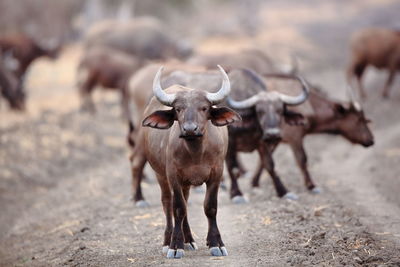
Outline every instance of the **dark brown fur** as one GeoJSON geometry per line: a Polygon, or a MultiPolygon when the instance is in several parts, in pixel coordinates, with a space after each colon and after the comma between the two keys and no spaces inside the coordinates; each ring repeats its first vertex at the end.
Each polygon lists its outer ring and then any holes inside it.
{"type": "MultiPolygon", "coordinates": [[[[177,253],[184,248],[184,242],[194,246],[194,241],[187,218],[187,204],[190,186],[206,183],[207,189],[204,205],[204,210],[209,222],[209,229],[207,237],[207,245],[211,248],[220,248],[224,247],[216,222],[218,189],[222,176],[224,159],[228,144],[228,137],[226,128],[215,127],[222,126],[240,119],[236,113],[226,108],[214,108],[205,96],[205,92],[200,90],[194,90],[178,86],[173,86],[165,90],[168,93],[177,93],[177,97],[172,105],[172,109],[168,109],[153,98],[144,112],[143,126],[148,126],[139,129],[138,140],[142,145],[135,146],[132,159],[133,180],[139,185],[144,164],[147,159],[155,172],[161,189],[161,198],[167,222],[164,239],[164,246],[169,246],[168,256],[170,257],[170,252],[177,253]],[[175,220],[175,225],[173,228],[172,214],[175,220]]],[[[181,257],[175,254],[171,256],[181,257]]]]}
{"type": "Polygon", "coordinates": [[[95,47],[87,51],[86,51],[81,60],[78,69],[78,84],[79,90],[82,100],[82,108],[90,111],[94,113],[95,109],[91,95],[97,85],[107,89],[114,89],[120,91],[121,95],[121,104],[125,118],[129,118],[130,114],[129,103],[129,92],[127,86],[128,79],[140,66],[144,64],[142,61],[130,55],[120,51],[109,48],[101,47],[95,47]]]}
{"type": "Polygon", "coordinates": [[[32,63],[36,59],[40,57],[45,56],[52,58],[56,58],[60,50],[60,46],[48,49],[40,45],[32,38],[24,34],[16,34],[14,35],[4,36],[0,38],[0,49],[3,54],[11,54],[14,59],[17,60],[18,64],[19,65],[15,71],[15,73],[19,79],[23,78],[28,68],[32,63]]]}
{"type": "Polygon", "coordinates": [[[21,88],[21,84],[18,80],[14,73],[13,73],[0,64],[0,95],[8,102],[11,109],[20,111],[25,109],[25,94],[21,88]]]}
{"type": "MultiPolygon", "coordinates": [[[[282,127],[282,142],[287,143],[293,152],[297,163],[302,172],[307,189],[312,190],[316,187],[310,176],[307,166],[307,155],[303,145],[303,139],[308,135],[322,133],[338,135],[342,136],[352,143],[361,145],[367,147],[373,145],[374,141],[373,136],[368,126],[369,121],[365,116],[363,110],[357,110],[352,103],[348,103],[336,102],[312,89],[308,100],[315,111],[312,115],[305,115],[307,123],[305,125],[296,127],[286,124],[282,127]]],[[[260,164],[252,180],[253,187],[258,187],[262,168],[260,164]]]]}

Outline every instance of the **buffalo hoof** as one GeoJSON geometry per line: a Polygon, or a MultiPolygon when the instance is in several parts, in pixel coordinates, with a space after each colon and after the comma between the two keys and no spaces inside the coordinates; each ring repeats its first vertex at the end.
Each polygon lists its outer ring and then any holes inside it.
{"type": "Polygon", "coordinates": [[[323,192],[321,188],[319,187],[315,187],[313,188],[309,191],[313,194],[321,194],[323,192]]]}
{"type": "Polygon", "coordinates": [[[200,194],[205,193],[205,190],[203,186],[201,185],[202,186],[197,186],[193,188],[193,191],[196,193],[200,194]]]}
{"type": "Polygon", "coordinates": [[[135,203],[136,207],[141,208],[145,208],[150,206],[150,205],[147,201],[143,200],[140,200],[135,203]]]}
{"type": "Polygon", "coordinates": [[[226,248],[224,247],[211,247],[210,250],[211,255],[214,256],[228,256],[228,253],[226,248]]]}
{"type": "Polygon", "coordinates": [[[233,204],[245,204],[249,202],[242,196],[240,195],[233,197],[231,201],[232,201],[233,204]]]}
{"type": "Polygon", "coordinates": [[[163,254],[167,254],[168,250],[169,250],[169,246],[163,246],[162,248],[162,252],[163,254]]]}
{"type": "Polygon", "coordinates": [[[167,258],[172,259],[174,258],[179,259],[183,257],[184,255],[184,250],[182,249],[172,250],[174,249],[168,249],[167,256],[167,258]]]}
{"type": "Polygon", "coordinates": [[[287,192],[282,198],[289,200],[298,200],[299,198],[297,195],[291,192],[287,192]]]}
{"type": "Polygon", "coordinates": [[[197,244],[194,242],[190,242],[192,243],[185,243],[184,245],[184,249],[187,250],[197,250],[198,248],[197,244]]]}

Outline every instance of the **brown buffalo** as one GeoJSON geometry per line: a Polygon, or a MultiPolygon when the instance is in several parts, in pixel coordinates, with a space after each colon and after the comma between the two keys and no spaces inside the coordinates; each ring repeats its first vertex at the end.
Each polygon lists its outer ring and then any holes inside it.
{"type": "MultiPolygon", "coordinates": [[[[304,115],[307,123],[301,126],[292,126],[286,123],[282,128],[282,142],[287,143],[293,152],[297,163],[304,177],[305,186],[313,193],[319,193],[320,189],[313,182],[307,167],[307,155],[303,145],[303,140],[305,136],[312,134],[326,133],[327,134],[340,135],[352,143],[368,147],[374,145],[374,138],[368,126],[369,120],[365,116],[360,104],[352,96],[353,100],[348,103],[333,101],[321,93],[313,88],[307,101],[310,103],[314,111],[312,114],[304,115]]],[[[263,166],[259,165],[258,169],[253,177],[252,182],[253,187],[259,187],[259,181],[263,166]]]]}
{"type": "Polygon", "coordinates": [[[86,50],[94,46],[104,46],[116,49],[142,59],[159,60],[164,60],[170,58],[184,58],[191,54],[191,47],[185,42],[174,36],[172,32],[168,31],[161,22],[154,18],[148,17],[142,17],[127,22],[115,21],[114,20],[104,21],[94,25],[88,32],[84,41],[86,50]]]}
{"type": "Polygon", "coordinates": [[[94,112],[95,108],[91,96],[93,90],[99,85],[105,88],[115,89],[120,91],[121,95],[121,105],[123,109],[124,117],[129,118],[129,94],[127,84],[129,78],[143,63],[141,60],[126,53],[113,49],[105,47],[95,47],[85,52],[78,66],[78,86],[82,101],[82,108],[89,111],[94,112]]]}
{"type": "Polygon", "coordinates": [[[348,69],[348,80],[350,84],[354,75],[357,79],[360,95],[365,98],[366,94],[361,82],[362,76],[366,67],[369,65],[373,66],[379,69],[389,69],[389,76],[382,90],[382,96],[386,98],[389,94],[389,89],[395,77],[396,71],[400,70],[400,31],[390,30],[391,29],[372,28],[368,28],[354,34],[351,39],[351,60],[348,69]]]}
{"type": "Polygon", "coordinates": [[[239,113],[242,117],[242,121],[229,126],[229,146],[226,159],[227,167],[232,183],[230,192],[233,203],[241,203],[245,201],[237,183],[237,179],[240,173],[241,167],[237,157],[237,152],[251,152],[257,150],[261,159],[262,165],[269,173],[272,179],[276,191],[279,197],[292,198],[295,196],[286,189],[275,170],[272,157],[272,153],[282,137],[282,131],[281,127],[286,123],[292,125],[298,125],[303,123],[303,116],[291,110],[291,107],[301,104],[307,99],[309,90],[308,86],[304,79],[298,76],[279,74],[273,74],[268,76],[300,81],[303,92],[296,96],[291,96],[267,89],[268,84],[259,76],[253,72],[248,70],[237,70],[230,73],[230,77],[232,84],[232,91],[227,101],[228,105],[239,113]]]}
{"type": "MultiPolygon", "coordinates": [[[[229,74],[229,78],[231,82],[231,92],[232,98],[243,99],[243,101],[228,100],[228,104],[236,108],[243,118],[242,122],[234,123],[228,127],[230,135],[228,153],[226,159],[228,170],[232,180],[232,186],[231,195],[234,202],[243,202],[244,200],[240,191],[237,185],[236,179],[239,174],[237,171],[241,169],[235,154],[240,151],[249,152],[258,150],[267,163],[266,167],[271,174],[279,196],[291,197],[274,171],[272,158],[269,153],[270,149],[276,145],[280,138],[280,128],[284,120],[292,124],[297,124],[302,122],[302,117],[301,115],[289,110],[289,106],[297,105],[303,102],[307,97],[308,88],[302,79],[295,76],[289,75],[276,74],[275,76],[296,79],[300,80],[303,85],[303,92],[299,95],[294,97],[276,92],[267,91],[265,83],[260,76],[249,70],[243,69],[239,70],[232,70],[229,74]]],[[[171,84],[178,83],[189,87],[202,88],[212,92],[218,89],[218,77],[217,73],[210,71],[174,71],[163,80],[164,84],[171,84]]],[[[140,184],[144,165],[147,159],[143,156],[140,161],[132,165],[132,172],[137,174],[140,179],[134,179],[132,184],[134,193],[133,198],[138,206],[143,206],[147,205],[143,197],[140,184]]],[[[147,87],[141,82],[142,88],[132,88],[133,91],[142,96],[146,94],[142,90],[147,87]]],[[[130,136],[131,144],[135,144],[135,137],[131,132],[130,136]]],[[[135,149],[140,152],[141,148],[140,144],[135,149]]],[[[140,103],[146,101],[135,99],[140,103]]],[[[147,68],[148,71],[154,71],[154,69],[147,68]]],[[[148,76],[143,73],[143,77],[148,76]]],[[[146,79],[141,79],[143,83],[146,79]]]]}
{"type": "MultiPolygon", "coordinates": [[[[167,258],[181,258],[183,254],[184,244],[191,249],[197,249],[189,226],[186,209],[190,186],[196,186],[206,183],[207,189],[204,205],[204,210],[209,222],[209,227],[207,241],[212,256],[226,256],[227,252],[218,229],[216,220],[218,191],[223,171],[223,163],[228,145],[228,138],[227,129],[221,126],[240,120],[240,116],[230,109],[222,107],[218,108],[213,106],[224,100],[230,91],[229,78],[220,66],[223,79],[221,87],[216,94],[197,89],[192,89],[178,85],[171,86],[164,91],[161,86],[161,68],[154,77],[153,90],[155,97],[150,102],[144,113],[143,128],[139,129],[138,139],[143,146],[136,146],[135,149],[140,148],[139,154],[133,153],[132,161],[134,165],[142,160],[143,153],[156,173],[162,195],[162,202],[167,222],[164,237],[163,251],[167,253],[167,258]],[[175,223],[173,228],[172,217],[173,215],[175,223]]],[[[140,179],[141,173],[133,172],[134,179],[140,179]]]]}
{"type": "Polygon", "coordinates": [[[23,79],[25,75],[28,68],[34,60],[40,57],[45,56],[49,57],[53,59],[57,57],[60,51],[61,46],[54,44],[50,47],[46,47],[40,44],[32,38],[24,34],[16,34],[14,35],[4,36],[0,38],[0,51],[6,56],[8,55],[13,57],[15,59],[16,63],[13,70],[19,79],[23,79]]]}

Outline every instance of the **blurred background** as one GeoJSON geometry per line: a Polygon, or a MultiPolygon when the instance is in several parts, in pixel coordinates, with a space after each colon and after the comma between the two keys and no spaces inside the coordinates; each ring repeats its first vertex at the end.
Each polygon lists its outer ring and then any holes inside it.
{"type": "MultiPolygon", "coordinates": [[[[282,0],[131,0],[0,0],[0,38],[17,34],[26,35],[42,47],[57,47],[57,56],[36,58],[22,77],[26,98],[26,110],[22,112],[11,110],[7,102],[0,97],[0,264],[83,264],[90,262],[99,265],[114,262],[119,265],[130,263],[160,264],[158,250],[164,222],[156,184],[145,184],[144,189],[153,206],[147,211],[136,211],[130,201],[130,173],[126,141],[127,125],[121,116],[119,95],[109,89],[94,91],[96,114],[81,111],[77,82],[79,74],[78,65],[83,55],[85,35],[97,24],[111,20],[126,22],[145,16],[154,17],[162,23],[167,34],[191,47],[194,54],[236,52],[246,48],[257,48],[282,65],[290,65],[292,56],[297,58],[299,72],[334,100],[349,101],[346,92],[346,69],[350,60],[350,42],[351,34],[369,26],[400,30],[400,3],[396,0],[341,0],[335,1],[301,0],[296,1],[282,0]],[[147,256],[146,250],[157,256],[147,256]]],[[[387,78],[387,71],[368,68],[363,78],[368,98],[362,101],[365,115],[373,121],[370,126],[375,138],[375,145],[368,149],[352,145],[341,138],[324,135],[306,139],[310,169],[316,181],[326,191],[318,198],[307,193],[302,185],[300,172],[295,165],[291,152],[284,146],[280,147],[275,156],[277,168],[286,184],[300,195],[299,203],[285,203],[276,198],[268,174],[262,174],[264,195],[252,197],[250,204],[239,211],[229,203],[228,192],[221,192],[221,229],[226,229],[227,243],[233,244],[233,256],[224,263],[239,266],[248,262],[278,265],[342,264],[347,263],[361,266],[371,253],[376,256],[372,263],[398,263],[400,232],[400,122],[398,116],[400,97],[400,78],[395,79],[389,99],[382,100],[380,90],[387,78]],[[254,231],[271,242],[249,246],[254,250],[245,252],[238,246],[253,242],[254,231]],[[310,260],[308,243],[320,256],[318,260],[310,260]],[[314,237],[314,233],[326,233],[327,238],[314,237]],[[316,210],[324,210],[323,216],[314,214],[316,210]],[[307,243],[298,250],[289,249],[307,243]]],[[[244,164],[251,170],[255,168],[254,153],[243,157],[244,164]]],[[[198,216],[202,220],[201,198],[194,197],[198,216]]],[[[205,223],[201,220],[197,234],[204,240],[205,223]]],[[[249,189],[247,180],[241,182],[245,191],[249,189]]]]}

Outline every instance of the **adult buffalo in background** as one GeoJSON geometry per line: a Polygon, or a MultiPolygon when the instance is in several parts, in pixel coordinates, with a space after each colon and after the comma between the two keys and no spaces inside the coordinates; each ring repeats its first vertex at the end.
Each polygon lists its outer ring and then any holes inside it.
{"type": "Polygon", "coordinates": [[[291,199],[296,198],[294,194],[288,191],[281,181],[279,176],[275,171],[272,154],[282,137],[282,127],[285,123],[296,126],[303,123],[304,119],[300,113],[295,112],[290,108],[303,103],[307,99],[309,91],[309,87],[302,77],[298,76],[279,74],[273,74],[268,76],[293,80],[297,80],[296,84],[300,83],[302,92],[295,96],[269,90],[263,78],[252,71],[248,70],[235,70],[230,73],[230,77],[232,85],[232,91],[227,101],[228,105],[236,111],[242,116],[242,121],[229,126],[229,146],[226,161],[229,174],[232,182],[230,192],[231,198],[234,203],[243,203],[245,201],[237,183],[237,179],[240,174],[241,166],[237,157],[237,152],[248,152],[257,151],[261,159],[262,165],[269,173],[271,177],[276,191],[279,197],[283,197],[291,199]]]}
{"type": "Polygon", "coordinates": [[[136,18],[126,22],[110,20],[104,21],[94,25],[90,28],[84,39],[84,46],[86,50],[96,46],[104,46],[116,49],[132,55],[141,59],[158,60],[164,60],[170,58],[177,58],[181,59],[185,58],[191,54],[192,50],[188,43],[175,36],[172,32],[167,29],[161,22],[154,18],[148,17],[136,18]]]}
{"type": "MultiPolygon", "coordinates": [[[[365,147],[373,146],[374,142],[374,138],[368,124],[371,120],[367,119],[361,106],[355,99],[350,87],[348,88],[351,99],[351,102],[341,102],[333,100],[314,88],[312,88],[307,102],[313,109],[312,113],[303,113],[306,123],[299,126],[294,126],[285,123],[282,128],[281,138],[281,142],[288,144],[293,152],[297,163],[303,175],[306,188],[314,193],[320,193],[321,190],[315,185],[308,170],[307,163],[307,155],[302,142],[307,135],[323,133],[333,135],[339,135],[343,137],[353,144],[359,144],[365,147]]],[[[252,179],[252,187],[259,187],[259,180],[263,169],[260,163],[252,179]]]]}
{"type": "Polygon", "coordinates": [[[78,66],[77,75],[78,79],[77,84],[81,98],[81,109],[94,113],[95,107],[92,98],[92,94],[98,84],[105,89],[113,89],[121,93],[121,105],[124,118],[129,118],[130,114],[129,103],[129,93],[127,83],[131,75],[140,68],[143,62],[136,57],[124,52],[108,47],[102,47],[94,47],[84,53],[78,66]]]}
{"type": "Polygon", "coordinates": [[[53,59],[57,58],[59,54],[61,49],[61,45],[57,41],[39,42],[35,39],[25,34],[18,34],[8,35],[0,37],[0,50],[2,54],[2,59],[6,64],[7,68],[15,73],[18,79],[24,79],[27,70],[34,60],[40,57],[44,56],[53,59]]]}
{"type": "Polygon", "coordinates": [[[26,99],[25,82],[24,84],[26,73],[30,65],[37,59],[41,57],[48,57],[52,59],[56,59],[61,49],[60,43],[54,42],[48,42],[46,45],[25,34],[20,33],[20,34],[7,35],[0,37],[0,53],[1,67],[0,71],[2,76],[1,80],[2,94],[9,102],[12,109],[19,110],[24,110],[26,105],[25,104],[26,99]]]}
{"type": "Polygon", "coordinates": [[[389,73],[387,80],[382,89],[382,96],[386,99],[389,95],[389,89],[395,77],[396,72],[400,70],[400,30],[395,30],[380,28],[367,28],[353,34],[350,45],[351,47],[351,60],[348,67],[348,80],[350,84],[353,77],[355,76],[357,80],[360,95],[364,98],[367,96],[361,81],[363,74],[367,66],[370,65],[380,69],[387,69],[389,73]]]}

